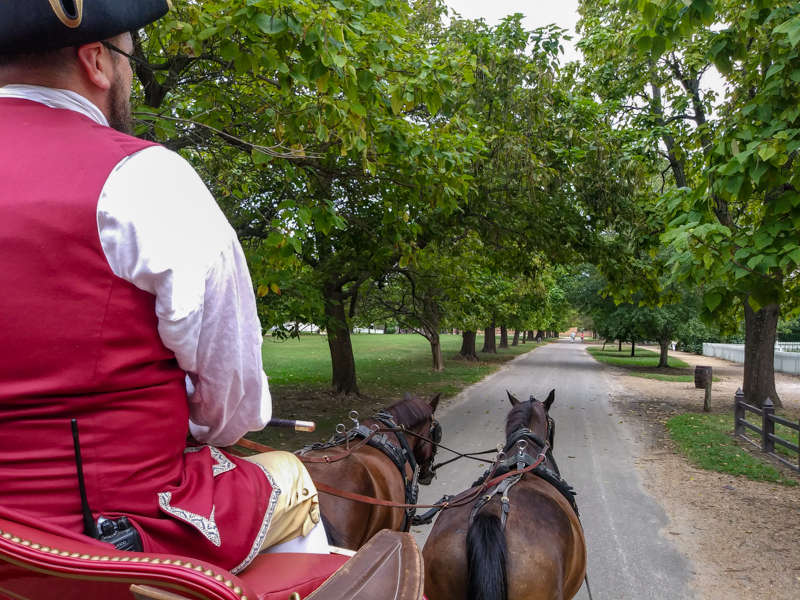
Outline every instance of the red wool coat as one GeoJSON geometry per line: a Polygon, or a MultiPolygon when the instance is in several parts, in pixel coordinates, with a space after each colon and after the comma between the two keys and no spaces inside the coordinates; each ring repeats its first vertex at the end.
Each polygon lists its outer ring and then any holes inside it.
{"type": "Polygon", "coordinates": [[[142,535],[145,551],[175,553],[203,558],[236,573],[253,559],[266,532],[279,492],[264,468],[209,447],[185,448],[189,414],[183,372],[158,335],[154,296],[114,275],[101,248],[97,223],[97,202],[107,177],[120,160],[153,144],[121,134],[71,110],[53,109],[28,100],[0,99],[0,384],[0,505],[82,535],[81,506],[70,425],[72,417],[78,420],[88,499],[95,518],[127,515],[142,535]]]}

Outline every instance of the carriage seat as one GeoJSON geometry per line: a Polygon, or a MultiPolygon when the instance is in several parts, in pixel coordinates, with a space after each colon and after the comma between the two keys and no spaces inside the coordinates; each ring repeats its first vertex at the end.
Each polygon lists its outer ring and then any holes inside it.
{"type": "Polygon", "coordinates": [[[49,600],[57,596],[60,600],[131,600],[135,598],[229,600],[287,600],[294,591],[305,600],[331,600],[341,598],[419,600],[422,596],[422,566],[420,553],[411,535],[386,531],[379,533],[355,556],[300,554],[263,554],[258,556],[248,568],[236,576],[208,562],[181,556],[117,551],[112,545],[56,528],[44,531],[19,514],[0,507],[0,600],[49,600]]]}

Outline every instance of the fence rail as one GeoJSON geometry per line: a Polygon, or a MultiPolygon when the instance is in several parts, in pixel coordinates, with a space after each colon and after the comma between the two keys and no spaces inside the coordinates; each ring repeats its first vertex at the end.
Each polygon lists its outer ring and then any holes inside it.
{"type": "Polygon", "coordinates": [[[786,352],[800,352],[800,342],[782,342],[778,341],[775,345],[778,350],[786,352]]]}
{"type": "Polygon", "coordinates": [[[762,451],[770,455],[795,470],[800,471],[800,445],[794,444],[775,435],[775,427],[776,423],[795,431],[800,432],[800,422],[796,423],[775,415],[774,405],[770,398],[766,399],[762,408],[757,407],[746,403],[744,394],[740,388],[735,394],[734,403],[734,434],[761,448],[762,451]],[[795,464],[776,454],[776,444],[798,454],[798,462],[795,464]],[[747,411],[761,416],[761,427],[746,420],[747,411]],[[760,443],[744,434],[747,428],[760,436],[760,443]]]}

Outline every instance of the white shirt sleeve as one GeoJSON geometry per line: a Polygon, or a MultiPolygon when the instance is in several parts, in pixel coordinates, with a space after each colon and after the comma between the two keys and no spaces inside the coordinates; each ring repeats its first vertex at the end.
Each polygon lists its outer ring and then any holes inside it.
{"type": "Polygon", "coordinates": [[[234,232],[203,182],[188,162],[177,154],[162,147],[150,147],[122,160],[109,176],[99,198],[97,216],[101,244],[113,273],[143,290],[155,294],[159,333],[164,345],[175,353],[179,366],[187,372],[191,432],[198,441],[214,445],[230,445],[248,431],[261,430],[271,418],[271,399],[262,365],[261,348],[262,338],[251,281],[242,249],[234,232]]]}

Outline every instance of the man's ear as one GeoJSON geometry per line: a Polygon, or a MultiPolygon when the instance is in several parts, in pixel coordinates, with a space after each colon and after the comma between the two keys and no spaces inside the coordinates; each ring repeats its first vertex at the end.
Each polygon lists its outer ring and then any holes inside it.
{"type": "Polygon", "coordinates": [[[106,48],[99,42],[94,42],[77,47],[77,52],[79,60],[81,72],[84,78],[94,86],[100,90],[105,91],[110,89],[112,85],[114,74],[114,57],[111,56],[111,51],[106,48]]]}

